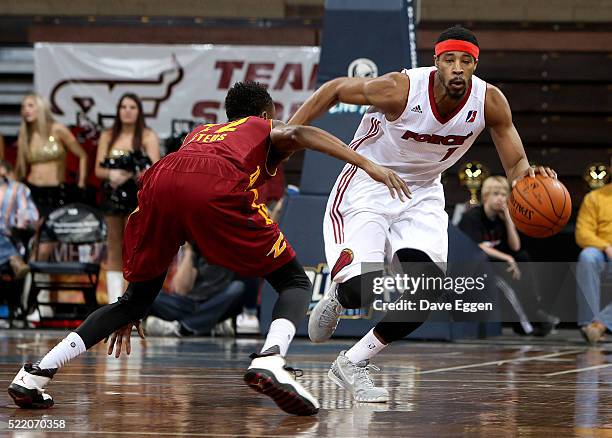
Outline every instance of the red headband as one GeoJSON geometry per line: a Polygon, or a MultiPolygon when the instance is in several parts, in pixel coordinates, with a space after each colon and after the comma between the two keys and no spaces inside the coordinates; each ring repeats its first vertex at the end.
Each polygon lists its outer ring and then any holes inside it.
{"type": "Polygon", "coordinates": [[[435,47],[435,55],[438,56],[444,52],[453,51],[458,51],[465,52],[473,56],[477,61],[479,53],[479,49],[476,45],[463,40],[459,40],[449,39],[436,44],[435,47]]]}

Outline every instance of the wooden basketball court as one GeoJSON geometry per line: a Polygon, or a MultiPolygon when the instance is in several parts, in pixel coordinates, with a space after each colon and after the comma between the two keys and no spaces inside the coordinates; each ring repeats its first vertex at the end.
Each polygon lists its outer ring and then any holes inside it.
{"type": "MultiPolygon", "coordinates": [[[[607,346],[588,348],[576,332],[568,330],[545,339],[527,338],[510,335],[488,340],[451,343],[400,342],[381,354],[375,362],[383,371],[374,375],[375,382],[390,388],[391,402],[387,404],[358,404],[326,378],[328,367],[340,349],[346,348],[353,341],[340,339],[323,345],[313,345],[303,339],[296,340],[290,351],[290,365],[303,369],[305,374],[300,380],[319,399],[322,409],[315,417],[293,417],[282,412],[267,398],[251,391],[242,383],[242,374],[249,362],[248,355],[260,345],[260,340],[197,338],[190,339],[148,338],[145,345],[136,340],[130,358],[107,357],[103,344],[98,346],[60,371],[48,389],[57,404],[47,411],[23,410],[15,407],[4,389],[0,395],[0,436],[28,437],[49,436],[88,436],[299,437],[439,437],[454,436],[503,437],[525,436],[542,437],[612,437],[612,349],[607,346]],[[33,429],[34,422],[9,420],[41,420],[65,420],[65,428],[33,429]],[[14,429],[16,422],[25,428],[14,429]]],[[[37,359],[55,344],[64,331],[4,331],[0,344],[0,385],[5,389],[23,361],[37,359]]]]}

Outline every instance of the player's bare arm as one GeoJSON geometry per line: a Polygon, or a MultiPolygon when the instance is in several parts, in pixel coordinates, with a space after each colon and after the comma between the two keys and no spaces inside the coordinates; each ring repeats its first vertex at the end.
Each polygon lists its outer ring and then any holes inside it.
{"type": "Polygon", "coordinates": [[[513,184],[519,179],[527,175],[535,176],[536,169],[542,175],[556,178],[556,172],[549,168],[541,166],[535,169],[530,166],[520,137],[513,123],[510,107],[507,100],[501,91],[497,87],[487,84],[487,90],[485,102],[485,115],[486,125],[489,129],[492,138],[509,181],[513,184]]]}
{"type": "Polygon", "coordinates": [[[289,123],[295,125],[304,125],[321,116],[330,108],[339,102],[358,105],[371,105],[384,113],[388,120],[395,120],[402,114],[407,102],[409,90],[409,79],[407,75],[396,72],[392,72],[377,78],[355,78],[343,77],[334,79],[325,83],[310,97],[304,103],[290,120],[289,123]]]}
{"type": "Polygon", "coordinates": [[[403,201],[405,196],[410,198],[411,194],[407,185],[395,172],[382,166],[376,164],[349,148],[341,140],[325,131],[314,127],[290,125],[285,125],[280,122],[274,121],[274,126],[270,134],[271,141],[275,156],[284,159],[297,150],[309,149],[324,153],[333,157],[357,166],[364,170],[371,178],[386,185],[389,189],[392,197],[395,198],[395,193],[403,201]]]}

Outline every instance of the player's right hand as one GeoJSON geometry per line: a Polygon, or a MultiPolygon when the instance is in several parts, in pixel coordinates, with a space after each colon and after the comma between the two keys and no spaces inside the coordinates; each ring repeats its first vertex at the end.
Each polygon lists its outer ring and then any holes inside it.
{"type": "Polygon", "coordinates": [[[413,197],[405,181],[400,178],[394,171],[374,163],[370,161],[363,169],[371,178],[386,185],[389,188],[391,196],[395,199],[396,192],[402,203],[404,200],[404,195],[409,199],[413,197]]]}

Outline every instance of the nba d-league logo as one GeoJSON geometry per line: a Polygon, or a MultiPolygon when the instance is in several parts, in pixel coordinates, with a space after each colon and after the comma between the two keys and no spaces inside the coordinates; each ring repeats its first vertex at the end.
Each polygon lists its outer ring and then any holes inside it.
{"type": "Polygon", "coordinates": [[[348,69],[348,76],[353,77],[376,78],[378,75],[378,69],[376,63],[371,60],[367,58],[357,58],[350,63],[348,69]]]}

